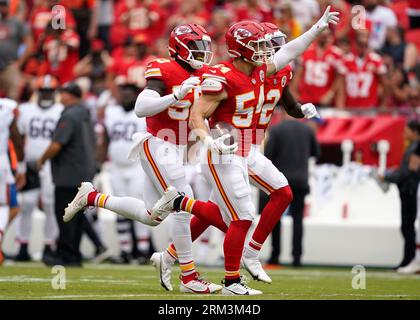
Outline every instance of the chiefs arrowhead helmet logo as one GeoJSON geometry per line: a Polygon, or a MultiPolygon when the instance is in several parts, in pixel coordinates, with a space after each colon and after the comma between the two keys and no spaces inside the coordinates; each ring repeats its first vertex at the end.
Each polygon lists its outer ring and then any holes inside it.
{"type": "Polygon", "coordinates": [[[252,36],[252,34],[251,32],[247,30],[242,28],[238,28],[234,33],[233,35],[237,40],[241,40],[246,38],[252,36]]]}
{"type": "Polygon", "coordinates": [[[176,36],[185,34],[189,33],[192,33],[192,30],[189,26],[183,25],[184,26],[180,26],[175,29],[175,34],[178,35],[176,36]]]}

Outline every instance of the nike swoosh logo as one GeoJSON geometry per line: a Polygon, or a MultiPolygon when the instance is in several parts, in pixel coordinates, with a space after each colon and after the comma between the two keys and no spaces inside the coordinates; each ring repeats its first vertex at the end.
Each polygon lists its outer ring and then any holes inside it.
{"type": "Polygon", "coordinates": [[[210,72],[215,73],[217,72],[214,70],[209,70],[210,72]]]}

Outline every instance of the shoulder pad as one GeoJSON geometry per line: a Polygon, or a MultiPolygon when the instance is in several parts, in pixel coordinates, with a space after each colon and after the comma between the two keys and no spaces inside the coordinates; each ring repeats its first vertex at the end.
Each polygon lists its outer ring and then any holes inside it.
{"type": "Polygon", "coordinates": [[[219,93],[223,90],[223,86],[222,81],[216,78],[212,77],[207,77],[206,79],[205,77],[201,84],[201,91],[204,93],[208,93],[212,94],[219,93]]]}
{"type": "Polygon", "coordinates": [[[160,78],[163,76],[164,72],[169,65],[168,63],[172,62],[170,61],[172,60],[164,59],[155,59],[148,64],[145,73],[145,77],[146,79],[153,78],[160,78]]]}

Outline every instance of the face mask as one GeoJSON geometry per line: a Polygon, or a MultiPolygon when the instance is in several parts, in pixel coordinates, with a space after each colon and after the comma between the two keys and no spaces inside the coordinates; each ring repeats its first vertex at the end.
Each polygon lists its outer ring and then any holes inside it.
{"type": "Polygon", "coordinates": [[[121,104],[121,105],[126,112],[128,112],[134,109],[135,105],[135,101],[133,102],[126,102],[121,104]]]}
{"type": "Polygon", "coordinates": [[[39,95],[38,101],[38,105],[42,108],[47,108],[51,107],[54,103],[54,92],[46,92],[44,93],[40,92],[39,95]]]}

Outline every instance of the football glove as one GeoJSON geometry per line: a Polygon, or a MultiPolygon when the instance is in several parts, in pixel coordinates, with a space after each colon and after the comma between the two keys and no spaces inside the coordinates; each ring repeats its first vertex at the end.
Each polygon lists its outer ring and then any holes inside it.
{"type": "Polygon", "coordinates": [[[208,149],[219,154],[235,154],[238,149],[238,145],[236,142],[230,145],[225,145],[224,141],[231,138],[231,134],[225,134],[214,140],[211,136],[206,136],[204,143],[208,149]]]}
{"type": "Polygon", "coordinates": [[[192,88],[200,84],[200,78],[198,77],[191,77],[183,81],[180,87],[174,91],[174,95],[177,100],[180,100],[184,98],[192,88]]]}
{"type": "Polygon", "coordinates": [[[307,119],[316,118],[320,118],[320,116],[316,109],[316,107],[311,103],[306,103],[301,106],[301,110],[304,115],[305,118],[307,119]]]}

